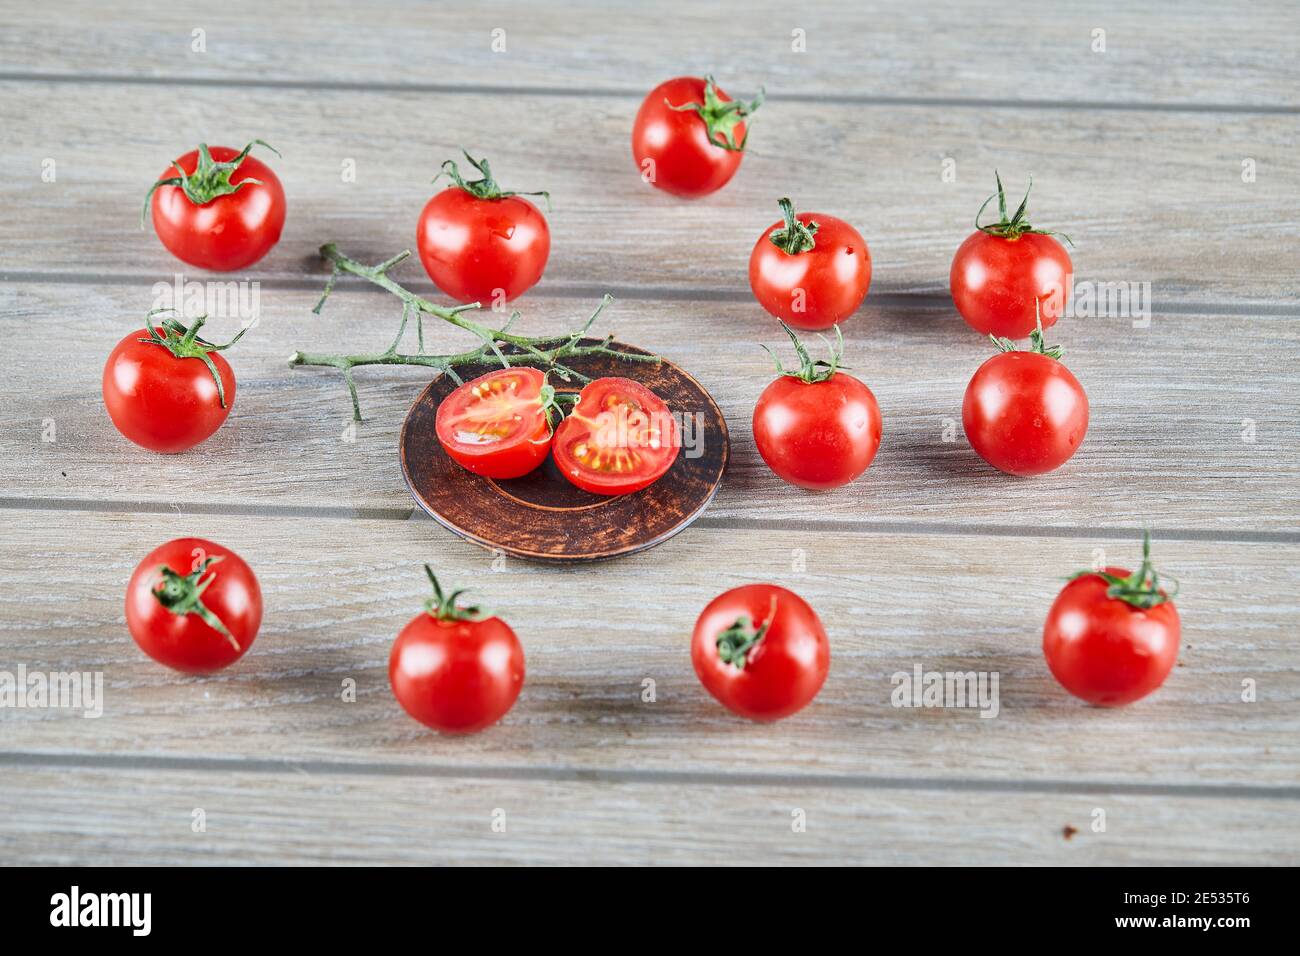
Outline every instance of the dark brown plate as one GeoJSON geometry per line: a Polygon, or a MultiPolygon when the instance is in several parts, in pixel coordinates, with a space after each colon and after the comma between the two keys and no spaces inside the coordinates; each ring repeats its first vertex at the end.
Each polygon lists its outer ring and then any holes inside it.
{"type": "MultiPolygon", "coordinates": [[[[457,386],[447,375],[436,377],[415,401],[403,425],[399,445],[403,477],[420,507],[446,528],[487,548],[531,560],[562,563],[594,561],[645,550],[674,536],[702,513],[720,485],[729,454],[729,439],[725,420],[709,393],[693,378],[671,362],[633,363],[597,355],[574,359],[569,366],[590,377],[617,376],[635,379],[663,398],[682,426],[683,447],[670,470],[651,486],[633,494],[608,497],[585,492],[565,480],[549,456],[540,468],[518,479],[498,480],[481,477],[461,468],[446,455],[435,435],[437,405],[457,386]]],[[[486,364],[456,369],[465,382],[501,366],[486,364]]],[[[580,392],[580,383],[566,383],[551,376],[557,391],[580,392]]],[[[611,348],[628,353],[648,354],[635,347],[613,342],[611,348]]]]}

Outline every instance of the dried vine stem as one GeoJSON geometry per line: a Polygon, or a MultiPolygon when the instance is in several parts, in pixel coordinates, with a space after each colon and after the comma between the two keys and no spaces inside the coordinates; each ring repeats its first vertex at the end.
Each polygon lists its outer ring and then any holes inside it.
{"type": "Polygon", "coordinates": [[[352,374],[354,367],[373,365],[401,365],[430,367],[450,376],[458,385],[462,381],[455,367],[495,360],[505,367],[525,365],[547,370],[565,381],[589,382],[589,378],[558,360],[591,355],[605,355],[631,362],[659,362],[659,356],[631,354],[610,348],[612,334],[596,344],[580,344],[592,325],[613,299],[607,294],[584,324],[572,332],[546,336],[523,336],[510,331],[520,314],[515,311],[501,328],[493,328],[473,320],[466,315],[480,308],[479,302],[445,309],[413,293],[390,278],[387,272],[410,256],[409,249],[372,267],[345,256],[332,242],[321,247],[321,255],[332,263],[333,271],[313,312],[319,314],[341,273],[355,274],[395,294],[403,303],[402,319],[396,336],[386,351],[360,354],[331,354],[296,352],[288,359],[291,367],[307,366],[330,367],[341,370],[351,398],[354,421],[362,421],[358,396],[352,374]],[[432,354],[424,353],[423,317],[427,314],[468,331],[482,341],[478,347],[458,353],[432,354]],[[417,324],[417,353],[398,352],[413,314],[417,324]]]}

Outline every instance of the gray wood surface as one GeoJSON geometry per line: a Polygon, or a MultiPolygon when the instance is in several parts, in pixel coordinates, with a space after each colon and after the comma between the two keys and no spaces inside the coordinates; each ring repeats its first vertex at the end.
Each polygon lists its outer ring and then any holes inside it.
{"type": "MultiPolygon", "coordinates": [[[[0,4],[0,329],[4,330],[0,395],[0,669],[103,671],[105,715],[0,708],[0,860],[45,863],[1181,863],[1300,862],[1300,589],[1300,378],[1296,6],[1092,3],[1057,15],[1034,5],[821,4],[714,15],[682,2],[648,17],[640,5],[227,4],[199,12],[137,4],[58,2],[40,8],[0,4]],[[325,273],[314,250],[325,240],[376,261],[408,246],[435,167],[460,143],[488,153],[507,184],[553,191],[553,253],[544,281],[519,303],[527,330],[565,329],[607,290],[619,297],[602,328],[678,362],[714,393],[732,429],[732,461],[720,495],[696,526],[650,553],[573,570],[494,560],[414,512],[396,462],[396,432],[426,373],[367,369],[357,374],[366,420],[345,438],[350,406],[335,374],[285,365],[290,352],[384,346],[399,316],[388,296],[345,281],[318,318],[310,314],[325,273]],[[138,223],[139,201],[167,161],[199,140],[239,143],[255,135],[275,143],[290,210],[283,242],[244,278],[260,282],[261,322],[231,354],[240,388],[230,421],[199,452],[164,458],[131,447],[110,427],[99,394],[103,359],[180,267],[138,223]],[[1029,481],[1007,479],[980,463],[960,433],[960,395],[989,348],[954,315],[946,290],[950,259],[998,167],[1014,190],[1033,174],[1035,220],[1070,233],[1079,280],[1149,282],[1156,307],[1146,328],[1126,317],[1065,319],[1051,335],[1090,394],[1093,418],[1085,445],[1062,471],[1029,481]],[[876,275],[866,305],[845,327],[848,364],[877,393],[886,421],[881,454],[862,480],[830,494],[807,494],[777,482],[754,451],[748,416],[771,371],[759,345],[780,335],[749,295],[744,269],[750,247],[784,196],[855,222],[870,242],[876,275]],[[1141,526],[1153,528],[1161,567],[1182,581],[1180,664],[1159,694],[1121,711],[1088,709],[1056,687],[1040,656],[1042,618],[1063,577],[1098,558],[1131,564],[1141,526]],[[402,716],[386,685],[388,646],[423,598],[422,562],[461,582],[515,626],[528,652],[528,684],[503,724],[468,739],[439,739],[402,716]],[[818,609],[832,638],[832,675],[813,706],[777,726],[750,725],[725,714],[695,681],[687,646],[695,615],[718,590],[757,579],[787,584],[818,609]],[[148,662],[126,635],[120,597],[131,568],[154,544],[185,533],[216,538],[248,558],[267,592],[267,619],[250,655],[216,678],[182,678],[148,662]],[[667,76],[709,70],[737,95],[766,82],[770,96],[738,179],[705,202],[677,203],[640,184],[628,150],[629,119],[643,91],[667,76]],[[891,675],[914,667],[1000,673],[1000,715],[891,707],[891,675]],[[808,54],[789,52],[794,28],[807,30],[808,54]],[[490,52],[494,27],[507,29],[507,53],[490,52]],[[207,53],[190,52],[192,29],[206,30],[207,53]],[[1096,27],[1107,30],[1107,53],[1089,49],[1096,27]],[[207,811],[207,832],[191,832],[194,809],[207,811]],[[956,160],[957,182],[941,181],[943,159],[956,160]],[[356,680],[356,703],[339,699],[343,680],[356,680]]],[[[417,263],[396,275],[432,296],[417,263]]],[[[448,329],[429,329],[434,348],[463,342],[448,329]]],[[[238,327],[227,317],[210,325],[218,340],[238,327]]]]}

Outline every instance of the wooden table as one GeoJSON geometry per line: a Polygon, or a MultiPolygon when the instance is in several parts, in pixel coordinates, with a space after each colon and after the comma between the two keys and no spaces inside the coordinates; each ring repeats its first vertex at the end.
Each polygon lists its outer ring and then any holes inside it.
{"type": "MultiPolygon", "coordinates": [[[[63,710],[0,710],[0,861],[49,863],[1300,863],[1299,328],[1299,17],[1294,3],[1183,3],[1165,10],[1109,1],[1058,14],[1035,4],[738,4],[725,19],[696,4],[383,3],[164,5],[65,1],[0,10],[2,265],[0,670],[103,672],[104,717],[63,710]],[[715,395],[732,429],[732,462],[715,503],[689,531],[643,555],[572,569],[496,560],[415,512],[396,463],[396,432],[426,373],[378,368],[357,373],[366,420],[351,434],[349,400],[337,375],[286,366],[291,351],[385,345],[400,315],[391,296],[344,280],[320,317],[310,314],[326,273],[315,250],[326,240],[376,262],[408,246],[433,173],[462,144],[488,154],[507,185],[552,191],[553,254],[544,281],[520,302],[525,330],[564,330],[608,291],[617,297],[604,328],[680,363],[715,395]],[[231,354],[240,392],[229,422],[199,451],[167,458],[128,445],[105,418],[99,386],[104,358],[180,268],[138,220],[140,201],[167,161],[200,141],[238,145],[255,136],[275,144],[291,210],[282,242],[243,278],[260,282],[261,323],[231,354]],[[1150,283],[1151,317],[1067,318],[1052,331],[1093,404],[1088,440],[1064,469],[1033,480],[1012,480],[982,465],[960,433],[960,397],[989,346],[960,322],[946,290],[950,262],[998,168],[1014,192],[1034,176],[1033,221],[1069,232],[1079,281],[1150,283]],[[875,390],[885,417],[885,443],[866,477],[831,494],[807,494],[775,480],[755,452],[748,417],[772,370],[758,343],[782,339],[746,288],[746,256],[783,196],[852,221],[869,240],[876,273],[865,307],[844,327],[849,365],[875,390]],[[1039,651],[1042,619],[1064,576],[1097,558],[1132,564],[1143,525],[1153,529],[1160,566],[1181,580],[1184,642],[1178,667],[1160,692],[1128,709],[1089,709],[1056,686],[1039,651]],[[426,560],[513,622],[528,652],[528,682],[500,726],[463,740],[434,736],[401,714],[385,679],[391,639],[424,599],[426,560]],[[158,542],[188,533],[223,541],[252,563],[266,591],[267,615],[253,652],[219,677],[183,678],[146,660],[124,630],[122,591],[132,567],[158,542]],[[816,607],[832,636],[833,671],[813,706],[776,726],[733,719],[698,686],[687,651],[694,618],[714,593],[756,579],[786,584],[816,607]],[[742,170],[725,191],[681,203],[640,183],[627,143],[638,100],[662,78],[713,70],[733,95],[768,89],[742,170]],[[998,672],[1001,712],[893,707],[891,674],[928,670],[998,672]]],[[[437,328],[430,347],[465,344],[457,330],[437,328]]],[[[433,296],[417,263],[397,277],[433,296]]],[[[238,323],[213,319],[217,340],[238,323]]]]}

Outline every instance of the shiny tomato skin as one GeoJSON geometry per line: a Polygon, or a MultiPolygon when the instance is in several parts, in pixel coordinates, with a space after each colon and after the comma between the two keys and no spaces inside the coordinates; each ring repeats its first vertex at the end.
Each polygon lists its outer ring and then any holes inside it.
{"type": "MultiPolygon", "coordinates": [[[[1108,583],[1097,575],[1084,575],[1068,583],[1055,600],[1044,624],[1043,649],[1049,668],[1060,684],[1071,694],[1098,706],[1123,706],[1146,696],[1162,685],[1176,663],[1180,641],[1180,619],[1172,600],[1144,610],[1107,595],[1108,583]]],[[[1111,567],[1106,572],[1119,577],[1129,576],[1129,570],[1111,567]]]]}
{"type": "Polygon", "coordinates": [[[556,428],[552,448],[556,465],[561,474],[574,485],[593,494],[608,495],[630,494],[648,487],[664,475],[676,460],[681,448],[677,425],[666,404],[650,389],[632,380],[616,377],[596,379],[584,387],[574,408],[556,428]]]}
{"type": "Polygon", "coordinates": [[[837,218],[818,213],[800,213],[795,218],[806,224],[812,220],[818,223],[814,248],[792,255],[781,250],[769,238],[774,231],[784,228],[784,221],[779,221],[768,228],[753,247],[749,264],[749,282],[757,301],[771,314],[797,328],[809,330],[826,330],[852,315],[865,299],[871,280],[871,257],[865,240],[851,225],[837,218]]]}
{"type": "Polygon", "coordinates": [[[103,399],[108,414],[120,433],[138,445],[161,453],[180,453],[208,439],[227,418],[236,396],[236,379],[227,361],[217,352],[208,353],[221,377],[225,396],[225,408],[221,404],[215,381],[205,363],[200,358],[178,358],[161,345],[137,341],[148,336],[148,330],[140,329],[123,338],[108,356],[102,378],[103,399]]]}
{"type": "Polygon", "coordinates": [[[1001,353],[988,359],[975,373],[967,387],[963,404],[963,428],[973,448],[985,461],[1008,474],[1030,476],[1055,470],[1071,458],[1085,437],[1090,417],[1087,395],[1074,375],[1059,361],[1037,353],[1016,351],[1001,353]]]}
{"type": "Polygon", "coordinates": [[[955,306],[967,324],[978,332],[1015,339],[1025,338],[1034,330],[1039,314],[1044,329],[1054,325],[1064,310],[1072,282],[1073,264],[1063,245],[1052,236],[1026,232],[1013,240],[976,231],[963,242],[954,257],[950,273],[950,287],[955,306]]]}
{"type": "Polygon", "coordinates": [[[859,477],[873,461],[882,438],[882,419],[876,399],[870,389],[858,380],[840,371],[824,382],[807,383],[793,376],[784,375],[771,382],[758,399],[753,416],[753,432],[760,455],[777,476],[790,483],[815,491],[839,487],[859,477]]]}
{"type": "MultiPolygon", "coordinates": [[[[157,189],[151,200],[153,226],[163,245],[179,259],[191,265],[214,271],[234,271],[250,266],[263,258],[280,239],[286,216],[286,200],[282,185],[271,168],[250,154],[230,176],[230,183],[235,184],[249,178],[260,180],[260,184],[249,184],[230,194],[217,197],[202,206],[195,205],[178,186],[166,185],[157,189]]],[[[224,162],[234,159],[240,151],[227,147],[210,147],[213,160],[224,162]]],[[[195,149],[177,160],[188,175],[197,168],[199,154],[195,149]]],[[[159,178],[172,178],[178,174],[172,165],[159,178]]]]}
{"type": "MultiPolygon", "coordinates": [[[[648,161],[653,163],[651,185],[683,198],[697,198],[717,191],[733,177],[743,159],[743,152],[722,149],[710,141],[706,124],[697,112],[691,110],[677,111],[668,106],[704,102],[705,80],[692,77],[678,77],[660,84],[648,94],[639,109],[634,122],[632,136],[632,153],[643,178],[648,176],[648,161]]],[[[745,124],[741,122],[734,127],[734,141],[740,144],[745,138],[745,124]]],[[[731,100],[719,87],[716,91],[721,101],[731,100]]]]}
{"type": "Polygon", "coordinates": [[[511,709],[525,680],[524,652],[515,632],[496,616],[474,621],[439,619],[426,613],[415,616],[400,632],[390,653],[389,676],[393,693],[404,710],[417,721],[442,733],[461,734],[477,732],[495,723],[511,709]]]}
{"type": "Polygon", "coordinates": [[[149,657],[166,666],[190,674],[208,674],[229,666],[247,653],[259,630],[263,612],[261,588],[252,570],[237,554],[210,540],[189,537],[172,540],[156,548],[139,563],[131,577],[126,590],[125,612],[128,629],[135,642],[149,657]],[[210,565],[202,579],[213,578],[202,594],[202,603],[224,624],[239,645],[238,651],[226,637],[195,614],[175,614],[162,605],[152,592],[162,581],[157,570],[163,565],[182,576],[189,575],[203,559],[221,556],[221,560],[210,565]]]}
{"type": "Polygon", "coordinates": [[[810,703],[823,686],[830,667],[830,648],[826,633],[817,615],[803,599],[785,588],[768,584],[750,584],[724,592],[707,605],[697,620],[692,637],[691,658],[698,677],[712,696],[735,714],[757,721],[771,721],[790,716],[810,703]],[[723,661],[718,654],[717,636],[745,615],[756,627],[770,621],[768,631],[748,652],[744,669],[723,661]]]}
{"type": "Polygon", "coordinates": [[[481,200],[455,185],[435,194],[425,206],[418,221],[416,242],[421,262],[433,282],[448,296],[462,303],[478,302],[491,306],[501,297],[512,301],[536,284],[542,275],[550,252],[550,232],[546,219],[534,204],[520,195],[481,200]]]}
{"type": "Polygon", "coordinates": [[[540,390],[546,379],[541,371],[526,367],[496,370],[461,385],[441,402],[437,411],[435,429],[440,445],[452,459],[471,472],[495,479],[516,478],[533,471],[544,461],[551,447],[552,430],[540,400],[540,390]],[[480,443],[462,439],[474,434],[489,435],[495,440],[480,443]],[[506,434],[493,434],[504,429],[506,434]]]}

